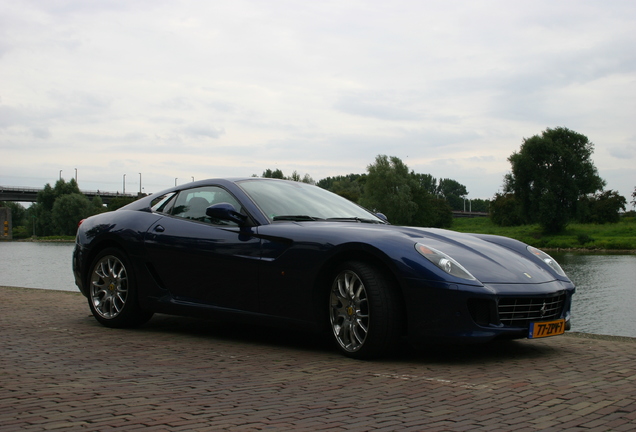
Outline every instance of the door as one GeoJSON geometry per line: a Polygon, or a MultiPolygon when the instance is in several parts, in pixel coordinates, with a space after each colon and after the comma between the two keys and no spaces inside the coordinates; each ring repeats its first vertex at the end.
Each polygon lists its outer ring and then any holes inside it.
{"type": "Polygon", "coordinates": [[[205,209],[210,205],[229,201],[240,213],[241,209],[240,203],[224,189],[214,186],[207,186],[181,191],[165,209],[166,216],[151,226],[147,234],[145,242],[147,252],[156,273],[165,287],[176,299],[232,309],[252,311],[258,311],[258,288],[260,253],[260,240],[255,237],[256,228],[242,228],[231,222],[214,220],[205,215],[205,209]]]}

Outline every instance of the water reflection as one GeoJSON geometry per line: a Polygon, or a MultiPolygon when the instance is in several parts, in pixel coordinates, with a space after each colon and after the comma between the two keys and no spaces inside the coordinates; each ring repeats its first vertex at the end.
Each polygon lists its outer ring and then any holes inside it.
{"type": "Polygon", "coordinates": [[[567,252],[569,253],[550,253],[560,264],[577,287],[573,302],[572,312],[573,318],[573,330],[588,333],[636,337],[636,255],[614,254],[589,254],[567,252]]]}

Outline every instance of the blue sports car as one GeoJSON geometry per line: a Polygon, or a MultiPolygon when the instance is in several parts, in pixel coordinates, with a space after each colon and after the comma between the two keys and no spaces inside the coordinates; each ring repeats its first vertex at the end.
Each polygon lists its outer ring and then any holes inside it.
{"type": "Polygon", "coordinates": [[[561,334],[570,327],[570,307],[575,288],[556,261],[542,251],[512,239],[489,235],[465,234],[444,230],[390,225],[381,214],[375,214],[339,196],[315,186],[297,182],[259,178],[200,180],[145,197],[116,211],[97,215],[83,220],[77,234],[72,266],[75,280],[96,319],[106,327],[138,327],[157,313],[229,319],[308,328],[329,333],[342,354],[356,358],[373,358],[387,353],[402,342],[484,342],[499,338],[536,338],[561,334]]]}

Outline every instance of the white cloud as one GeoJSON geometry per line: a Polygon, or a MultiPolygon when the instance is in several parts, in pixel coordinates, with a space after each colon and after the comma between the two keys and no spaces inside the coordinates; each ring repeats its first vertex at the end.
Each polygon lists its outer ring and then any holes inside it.
{"type": "Polygon", "coordinates": [[[56,180],[61,168],[68,179],[77,167],[82,181],[94,189],[117,188],[125,172],[130,182],[141,171],[148,189],[169,187],[178,179],[259,174],[268,168],[307,173],[317,180],[326,176],[364,172],[377,154],[397,155],[412,169],[465,183],[472,195],[487,198],[496,193],[509,166],[506,159],[526,138],[550,127],[565,126],[589,137],[596,145],[594,159],[602,177],[608,172],[608,186],[628,196],[636,183],[629,173],[633,169],[636,101],[635,3],[620,1],[539,1],[531,2],[483,1],[341,1],[297,2],[292,0],[211,2],[196,0],[178,2],[149,0],[88,2],[80,0],[22,1],[0,0],[0,151],[0,184],[37,186],[56,180]]]}

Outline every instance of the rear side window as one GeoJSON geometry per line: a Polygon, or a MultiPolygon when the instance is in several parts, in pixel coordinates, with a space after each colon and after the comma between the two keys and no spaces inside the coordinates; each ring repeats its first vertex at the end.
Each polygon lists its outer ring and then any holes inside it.
{"type": "Polygon", "coordinates": [[[176,192],[171,192],[155,198],[151,202],[151,210],[154,212],[169,213],[172,206],[174,202],[173,198],[176,196],[176,192]]]}

